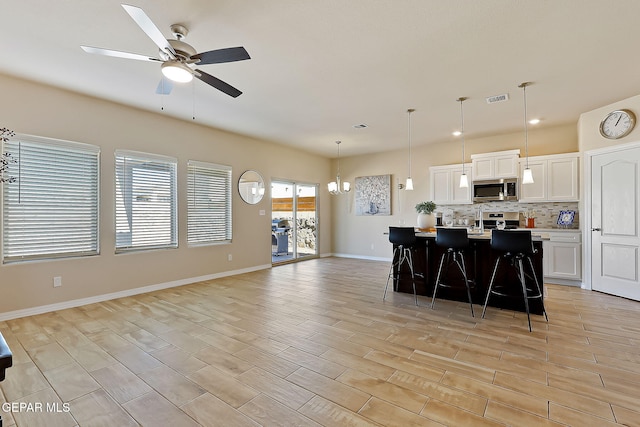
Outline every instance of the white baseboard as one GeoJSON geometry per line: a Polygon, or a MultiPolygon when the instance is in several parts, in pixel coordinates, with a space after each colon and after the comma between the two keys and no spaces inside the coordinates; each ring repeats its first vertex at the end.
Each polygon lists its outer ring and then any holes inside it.
{"type": "Polygon", "coordinates": [[[35,315],[101,302],[109,300],[131,296],[184,285],[225,277],[271,268],[271,264],[256,266],[243,269],[228,271],[202,276],[183,279],[116,292],[78,299],[52,304],[2,313],[0,313],[0,321],[8,320],[35,315]]]}
{"type": "Polygon", "coordinates": [[[349,258],[376,261],[392,262],[392,258],[382,257],[375,257],[360,255],[348,254],[338,253],[334,253],[333,256],[338,257],[349,258]]]}
{"type": "Polygon", "coordinates": [[[583,285],[582,281],[578,280],[572,280],[557,278],[552,278],[544,277],[544,283],[563,285],[581,287],[582,289],[586,289],[583,285]]]}

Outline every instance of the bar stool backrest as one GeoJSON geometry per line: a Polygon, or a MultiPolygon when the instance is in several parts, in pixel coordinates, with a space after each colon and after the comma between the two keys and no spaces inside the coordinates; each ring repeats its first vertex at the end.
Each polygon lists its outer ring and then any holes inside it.
{"type": "Polygon", "coordinates": [[[469,246],[469,241],[466,228],[437,228],[436,237],[436,244],[439,246],[456,250],[459,249],[463,249],[469,246]]]}
{"type": "Polygon", "coordinates": [[[399,245],[407,247],[412,246],[416,243],[416,239],[415,230],[413,227],[389,227],[389,241],[395,245],[399,245]]]}
{"type": "Polygon", "coordinates": [[[530,255],[535,253],[532,242],[531,231],[527,230],[497,230],[492,230],[491,243],[492,249],[514,255],[519,254],[530,255]]]}

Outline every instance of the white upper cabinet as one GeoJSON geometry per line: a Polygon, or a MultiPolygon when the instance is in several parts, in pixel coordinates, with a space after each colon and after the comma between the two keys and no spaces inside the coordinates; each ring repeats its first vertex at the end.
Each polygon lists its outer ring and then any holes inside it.
{"type": "MultiPolygon", "coordinates": [[[[530,157],[528,163],[533,175],[534,180],[534,184],[520,184],[520,202],[566,202],[579,200],[579,154],[577,153],[530,157]]],[[[526,166],[526,159],[520,159],[520,164],[521,174],[526,166]]]]}
{"type": "Polygon", "coordinates": [[[430,167],[430,178],[431,200],[438,205],[441,204],[448,204],[452,198],[452,184],[451,186],[452,178],[451,169],[447,167],[438,166],[440,167],[430,167]]]}
{"type": "MultiPolygon", "coordinates": [[[[547,161],[529,157],[528,165],[532,172],[534,179],[534,183],[528,184],[522,184],[520,181],[520,186],[519,201],[523,202],[543,202],[547,201],[547,161]]],[[[522,172],[526,167],[527,163],[526,159],[520,159],[520,179],[522,176],[522,172]]]]}
{"type": "Polygon", "coordinates": [[[548,200],[553,202],[558,201],[579,201],[579,173],[578,169],[579,159],[577,152],[571,156],[549,159],[547,165],[548,187],[548,200]]]}
{"type": "MultiPolygon", "coordinates": [[[[473,203],[471,189],[471,181],[468,188],[460,188],[459,184],[463,169],[460,163],[455,165],[451,165],[430,167],[430,178],[431,200],[438,205],[445,204],[469,204],[473,203]]],[[[472,167],[468,164],[464,164],[464,171],[468,176],[472,176],[472,167]]]]}
{"type": "Polygon", "coordinates": [[[474,181],[479,180],[487,180],[507,178],[516,178],[518,175],[518,163],[520,150],[509,150],[500,152],[476,154],[471,155],[473,174],[472,176],[474,181]]]}

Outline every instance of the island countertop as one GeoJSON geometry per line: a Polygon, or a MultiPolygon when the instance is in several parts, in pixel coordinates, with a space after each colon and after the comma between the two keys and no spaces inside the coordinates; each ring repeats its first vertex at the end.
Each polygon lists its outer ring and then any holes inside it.
{"type": "MultiPolygon", "coordinates": [[[[468,231],[468,236],[471,241],[471,239],[490,240],[491,238],[491,230],[485,230],[484,232],[474,231],[468,231]]],[[[517,231],[524,230],[531,230],[532,238],[533,241],[540,241],[549,240],[549,236],[547,232],[535,231],[528,229],[516,229],[517,231]]],[[[436,237],[436,231],[424,231],[416,230],[416,236],[421,237],[436,237]]]]}

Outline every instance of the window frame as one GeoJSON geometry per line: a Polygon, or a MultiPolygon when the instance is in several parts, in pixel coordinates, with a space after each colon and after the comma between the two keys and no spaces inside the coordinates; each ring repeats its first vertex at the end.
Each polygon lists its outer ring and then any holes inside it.
{"type": "MultiPolygon", "coordinates": [[[[168,156],[122,149],[123,150],[114,150],[114,241],[116,254],[163,249],[177,249],[179,244],[178,235],[179,231],[178,218],[178,199],[177,195],[178,183],[177,179],[178,165],[177,158],[168,156]],[[133,186],[132,176],[136,168],[146,174],[155,169],[158,172],[168,172],[169,187],[168,191],[169,209],[169,219],[168,242],[164,243],[136,244],[132,241],[136,238],[130,230],[129,244],[120,245],[119,226],[130,229],[134,227],[133,216],[139,212],[134,212],[133,187],[128,187],[129,184],[133,186]],[[120,195],[119,178],[121,174],[119,170],[121,161],[122,163],[125,191],[125,196],[120,195]],[[119,224],[118,220],[123,217],[119,214],[119,209],[125,209],[127,224],[119,224]],[[131,205],[128,213],[124,198],[130,196],[131,205]],[[127,182],[126,175],[131,178],[127,182]],[[122,203],[122,208],[118,205],[122,203]]],[[[148,178],[137,181],[145,184],[152,182],[148,178]]],[[[148,199],[140,199],[136,201],[148,201],[148,199]]],[[[148,230],[141,233],[146,234],[148,230]]]]}
{"type": "MultiPolygon", "coordinates": [[[[232,166],[208,162],[193,160],[188,160],[187,165],[187,243],[188,247],[194,247],[227,244],[231,243],[233,238],[233,185],[232,166]],[[224,196],[222,200],[223,206],[207,212],[202,211],[198,212],[194,211],[194,207],[197,203],[197,199],[194,194],[195,188],[199,182],[196,181],[198,170],[210,172],[205,175],[211,180],[215,178],[224,176],[224,182],[222,186],[225,192],[224,196]],[[209,239],[202,238],[207,234],[216,234],[214,229],[198,233],[194,230],[199,224],[195,223],[194,217],[196,214],[208,217],[212,224],[222,215],[223,225],[222,229],[223,237],[216,237],[209,239]]],[[[220,197],[220,194],[215,194],[207,193],[208,200],[212,200],[216,197],[220,197]]],[[[213,184],[216,186],[215,190],[220,184],[213,184]]],[[[201,220],[198,222],[205,222],[201,220]]]]}
{"type": "Polygon", "coordinates": [[[4,183],[2,190],[2,255],[2,264],[10,264],[31,261],[44,261],[57,259],[93,256],[100,254],[101,147],[91,144],[22,134],[18,134],[2,145],[3,152],[17,153],[16,160],[17,173],[8,172],[18,180],[11,183],[4,183]],[[39,250],[28,250],[29,245],[37,245],[39,239],[29,238],[23,240],[21,249],[20,243],[7,244],[8,238],[29,235],[25,231],[24,223],[33,222],[32,214],[27,215],[19,212],[20,208],[7,206],[16,195],[8,193],[17,189],[17,203],[22,204],[23,198],[35,197],[28,208],[51,207],[53,202],[45,197],[53,194],[64,198],[64,210],[45,212],[47,216],[38,229],[37,236],[56,234],[63,237],[56,240],[57,244],[48,243],[39,250]],[[68,227],[59,224],[64,220],[64,212],[70,221],[79,217],[90,225],[83,227],[85,232],[78,232],[72,237],[82,242],[76,250],[62,250],[63,246],[72,247],[72,241],[68,233],[68,227]],[[78,179],[86,176],[88,180],[83,191],[73,193],[69,192],[69,183],[76,183],[78,179]],[[74,212],[68,212],[68,199],[75,195],[77,200],[86,200],[74,212]],[[17,215],[16,221],[22,221],[21,231],[14,233],[9,230],[16,225],[11,223],[11,215],[17,215]],[[55,183],[47,190],[38,191],[42,186],[42,182],[50,183],[53,179],[55,183]],[[69,168],[70,159],[81,158],[74,169],[69,168]],[[31,162],[35,163],[34,168],[35,174],[25,169],[31,162]],[[56,186],[65,186],[65,191],[55,192],[56,186]],[[89,172],[83,173],[90,162],[91,166],[89,172]],[[42,170],[57,173],[53,177],[42,170]],[[8,247],[17,246],[8,251],[16,254],[7,254],[8,247]],[[16,146],[16,148],[7,149],[7,146],[16,146]],[[69,173],[60,178],[64,171],[69,173]],[[56,165],[64,164],[56,170],[56,165]],[[29,184],[33,191],[29,194],[29,184]],[[57,217],[57,221],[50,220],[57,217]]]}

